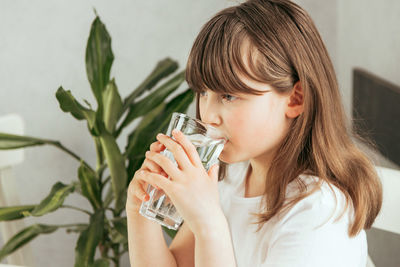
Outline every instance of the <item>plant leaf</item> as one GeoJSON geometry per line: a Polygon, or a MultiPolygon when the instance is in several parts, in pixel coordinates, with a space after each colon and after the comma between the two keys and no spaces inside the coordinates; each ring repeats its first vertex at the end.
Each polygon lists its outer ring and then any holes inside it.
{"type": "Polygon", "coordinates": [[[133,103],[134,100],[147,90],[153,88],[160,80],[174,72],[179,66],[177,62],[167,57],[166,59],[159,61],[156,66],[147,78],[132,92],[129,96],[125,98],[123,106],[123,111],[127,110],[129,106],[133,103]]]}
{"type": "MultiPolygon", "coordinates": [[[[184,113],[193,101],[195,95],[192,90],[189,89],[178,95],[166,104],[163,103],[161,107],[151,112],[144,117],[136,129],[129,135],[126,150],[126,156],[129,160],[128,171],[128,177],[132,177],[135,171],[139,168],[143,161],[145,152],[154,141],[157,133],[164,132],[166,131],[173,112],[180,112],[184,113]]],[[[131,182],[129,178],[128,183],[131,182]]]]}
{"type": "Polygon", "coordinates": [[[103,238],[104,224],[104,213],[102,210],[98,210],[96,213],[91,216],[90,221],[89,227],[84,231],[80,235],[75,248],[75,267],[83,267],[90,266],[94,261],[94,257],[96,248],[99,243],[103,238]]]}
{"type": "Polygon", "coordinates": [[[127,242],[128,242],[126,238],[119,233],[115,228],[112,228],[108,231],[109,235],[109,236],[112,242],[115,243],[123,244],[127,242]]]}
{"type": "Polygon", "coordinates": [[[13,149],[21,148],[31,146],[42,145],[47,143],[51,143],[51,141],[25,136],[11,134],[5,133],[0,133],[0,150],[13,149]]]}
{"type": "Polygon", "coordinates": [[[122,155],[115,139],[112,135],[107,132],[103,132],[100,137],[100,141],[102,145],[107,163],[110,170],[111,184],[113,191],[115,199],[115,209],[117,213],[121,211],[125,206],[126,192],[127,176],[124,157],[122,155]]]}
{"type": "Polygon", "coordinates": [[[96,154],[96,169],[98,170],[101,166],[103,164],[104,160],[103,147],[102,149],[101,143],[99,138],[95,136],[93,136],[94,142],[95,142],[96,154]]]}
{"type": "Polygon", "coordinates": [[[113,133],[115,129],[116,124],[120,117],[122,112],[122,101],[120,96],[114,79],[112,79],[107,85],[105,90],[103,94],[103,101],[104,107],[103,120],[105,124],[105,127],[109,133],[113,133]]]}
{"type": "Polygon", "coordinates": [[[79,120],[87,119],[88,124],[89,128],[95,135],[99,135],[99,130],[96,123],[96,112],[90,109],[86,108],[77,101],[72,94],[70,90],[66,91],[60,86],[56,93],[56,97],[62,110],[67,113],[69,112],[74,117],[79,120]]]}
{"type": "Polygon", "coordinates": [[[76,224],[76,225],[68,227],[66,230],[67,233],[80,233],[84,231],[88,228],[88,224],[76,224]]]}
{"type": "Polygon", "coordinates": [[[127,223],[127,219],[126,217],[122,217],[115,220],[113,220],[113,225],[115,227],[111,229],[114,230],[113,237],[112,241],[115,243],[124,243],[128,242],[127,223]]]}
{"type": "Polygon", "coordinates": [[[102,109],[102,92],[104,91],[105,87],[109,81],[111,67],[114,59],[114,57],[111,46],[111,38],[105,26],[97,15],[91,26],[90,34],[88,40],[86,50],[86,70],[88,79],[92,89],[92,91],[98,103],[99,109],[102,109]]]}
{"type": "Polygon", "coordinates": [[[100,188],[96,174],[96,173],[88,168],[81,161],[81,164],[78,170],[78,176],[80,181],[82,193],[90,202],[94,210],[101,208],[101,193],[100,188]]]}
{"type": "Polygon", "coordinates": [[[162,226],[162,227],[165,233],[166,232],[172,240],[173,239],[174,239],[176,235],[179,230],[180,229],[176,230],[170,229],[164,226],[162,226]]]}
{"type": "Polygon", "coordinates": [[[74,192],[76,192],[82,195],[83,195],[82,192],[81,185],[79,181],[75,180],[71,183],[74,187],[74,192]]]}
{"type": "Polygon", "coordinates": [[[103,207],[108,208],[108,207],[114,198],[113,191],[112,187],[109,187],[106,194],[105,199],[104,197],[103,207]]]}
{"type": "Polygon", "coordinates": [[[70,193],[74,191],[74,186],[72,185],[66,185],[60,182],[55,183],[53,186],[51,190],[51,191],[47,197],[41,201],[41,203],[34,208],[30,213],[30,215],[35,216],[41,216],[48,213],[58,209],[63,203],[65,199],[70,193]]]}
{"type": "Polygon", "coordinates": [[[96,260],[92,266],[93,267],[109,267],[109,261],[106,259],[99,259],[97,260],[96,260]]]}
{"type": "Polygon", "coordinates": [[[0,207],[0,221],[7,221],[19,219],[26,217],[21,213],[24,212],[31,212],[35,207],[35,205],[24,205],[22,206],[0,207]]]}
{"type": "Polygon", "coordinates": [[[172,93],[181,85],[184,80],[184,75],[185,75],[184,71],[179,73],[165,83],[157,89],[152,93],[138,102],[130,105],[130,109],[127,115],[121,125],[118,131],[119,132],[126,126],[135,119],[146,114],[164,102],[165,98],[172,93]]]}
{"type": "MultiPolygon", "coordinates": [[[[145,116],[142,119],[139,124],[136,128],[128,137],[128,141],[126,151],[128,157],[138,156],[138,154],[134,152],[138,152],[137,145],[141,143],[138,142],[139,139],[144,140],[149,140],[148,143],[151,144],[155,138],[156,132],[150,132],[149,129],[154,129],[155,125],[151,123],[160,115],[165,113],[164,112],[166,104],[162,102],[158,107],[154,109],[145,116]],[[146,138],[148,139],[141,139],[146,138]]],[[[145,151],[147,150],[149,149],[145,149],[145,151]]],[[[164,126],[165,129],[165,125],[164,126]]]]}
{"type": "Polygon", "coordinates": [[[36,237],[40,234],[48,234],[53,232],[59,228],[57,226],[53,226],[41,224],[35,224],[25,228],[19,232],[10,239],[7,242],[2,248],[0,251],[0,261],[5,258],[8,254],[10,254],[30,241],[36,237]]]}

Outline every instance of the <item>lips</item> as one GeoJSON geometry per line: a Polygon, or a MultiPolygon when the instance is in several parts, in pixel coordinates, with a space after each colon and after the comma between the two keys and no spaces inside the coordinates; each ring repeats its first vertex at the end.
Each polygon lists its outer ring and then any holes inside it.
{"type": "Polygon", "coordinates": [[[226,142],[223,143],[226,144],[228,141],[229,140],[225,137],[221,137],[218,139],[222,139],[226,142]]]}

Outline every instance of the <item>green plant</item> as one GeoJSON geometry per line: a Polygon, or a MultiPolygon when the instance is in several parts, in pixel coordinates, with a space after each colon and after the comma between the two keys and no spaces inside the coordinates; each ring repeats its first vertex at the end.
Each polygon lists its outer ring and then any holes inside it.
{"type": "MultiPolygon", "coordinates": [[[[100,19],[97,15],[92,24],[86,48],[86,69],[89,82],[97,103],[96,111],[85,99],[86,107],[78,102],[70,92],[59,87],[56,93],[56,97],[62,110],[77,119],[86,121],[89,132],[96,146],[97,163],[95,169],[79,156],[58,141],[25,136],[0,133],[0,149],[17,149],[31,146],[52,145],[67,153],[79,162],[78,179],[70,184],[59,182],[53,185],[49,193],[39,204],[7,207],[0,207],[0,221],[8,221],[21,219],[27,216],[40,216],[64,208],[75,209],[89,215],[88,222],[62,225],[34,224],[24,229],[11,238],[0,250],[0,260],[41,234],[48,234],[64,227],[68,233],[78,233],[79,237],[76,244],[75,266],[108,266],[112,262],[118,267],[120,256],[128,250],[126,218],[123,214],[126,198],[126,190],[132,176],[141,165],[144,159],[144,153],[155,140],[156,133],[166,131],[172,112],[185,112],[194,98],[193,92],[189,89],[178,95],[168,102],[164,100],[184,82],[184,72],[179,72],[171,78],[166,78],[177,70],[179,64],[168,58],[160,61],[148,77],[129,95],[123,101],[120,96],[114,79],[110,79],[110,71],[114,58],[111,47],[111,38],[100,19]],[[91,203],[92,211],[62,204],[71,193],[80,193],[91,203]],[[122,131],[135,119],[140,119],[138,126],[128,134],[127,144],[123,152],[118,146],[117,139],[122,131]],[[94,259],[96,248],[100,251],[101,258],[94,259]],[[152,90],[162,79],[167,79],[163,84],[152,90]],[[145,92],[151,90],[147,96],[137,100],[145,92]]],[[[166,232],[173,238],[177,232],[163,227],[166,232]]]]}

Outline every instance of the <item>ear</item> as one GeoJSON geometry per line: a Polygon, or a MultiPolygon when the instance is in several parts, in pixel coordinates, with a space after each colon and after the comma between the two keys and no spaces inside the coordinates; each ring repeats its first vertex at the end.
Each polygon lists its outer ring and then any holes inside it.
{"type": "Polygon", "coordinates": [[[288,118],[295,118],[300,115],[303,111],[304,107],[304,99],[303,90],[300,81],[296,82],[290,95],[288,100],[288,104],[286,109],[286,113],[285,113],[288,118]]]}

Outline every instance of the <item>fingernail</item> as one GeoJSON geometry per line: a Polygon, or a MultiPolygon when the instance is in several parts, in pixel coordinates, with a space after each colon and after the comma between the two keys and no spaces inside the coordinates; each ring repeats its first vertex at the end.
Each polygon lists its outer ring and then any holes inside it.
{"type": "Polygon", "coordinates": [[[172,134],[177,135],[178,135],[180,131],[176,129],[175,128],[172,132],[172,134]]]}

